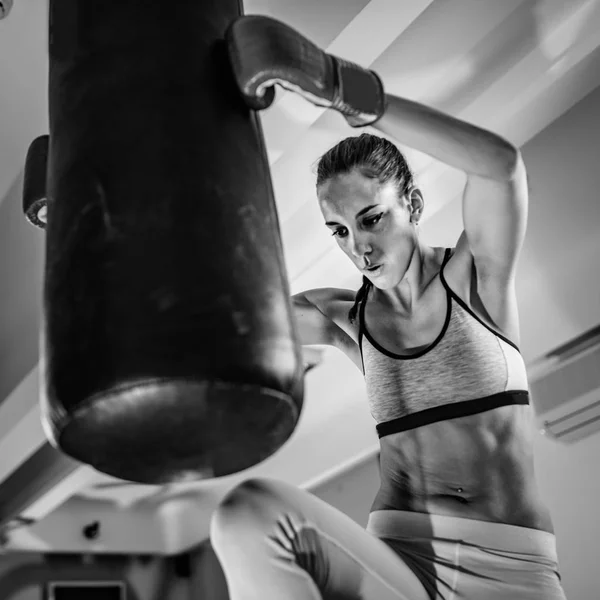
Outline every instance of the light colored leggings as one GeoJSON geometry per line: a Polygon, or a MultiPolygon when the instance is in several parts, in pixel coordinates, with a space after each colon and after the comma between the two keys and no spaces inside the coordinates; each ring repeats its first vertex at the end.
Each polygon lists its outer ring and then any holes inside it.
{"type": "Polygon", "coordinates": [[[367,532],[351,519],[309,493],[284,483],[255,478],[239,485],[223,501],[213,516],[211,527],[211,541],[225,573],[231,600],[459,600],[565,600],[558,574],[555,540],[552,534],[527,528],[462,518],[401,511],[379,511],[371,513],[367,532]]]}

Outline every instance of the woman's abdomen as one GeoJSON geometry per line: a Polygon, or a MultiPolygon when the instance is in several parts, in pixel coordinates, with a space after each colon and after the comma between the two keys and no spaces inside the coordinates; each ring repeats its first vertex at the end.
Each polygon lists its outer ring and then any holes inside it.
{"type": "Polygon", "coordinates": [[[527,406],[504,406],[480,414],[433,423],[419,428],[382,437],[380,461],[381,485],[371,510],[410,510],[500,522],[551,531],[552,527],[548,511],[539,498],[533,464],[531,408],[527,406]]]}

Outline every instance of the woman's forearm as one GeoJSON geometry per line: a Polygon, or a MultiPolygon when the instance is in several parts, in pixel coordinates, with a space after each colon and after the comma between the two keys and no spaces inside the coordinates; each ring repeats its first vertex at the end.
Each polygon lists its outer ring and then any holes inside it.
{"type": "Polygon", "coordinates": [[[416,102],[387,94],[386,97],[387,105],[385,113],[381,119],[374,124],[375,128],[392,137],[402,144],[429,155],[453,167],[475,175],[492,179],[506,180],[512,178],[519,160],[519,151],[510,143],[498,135],[455,118],[416,102]]]}

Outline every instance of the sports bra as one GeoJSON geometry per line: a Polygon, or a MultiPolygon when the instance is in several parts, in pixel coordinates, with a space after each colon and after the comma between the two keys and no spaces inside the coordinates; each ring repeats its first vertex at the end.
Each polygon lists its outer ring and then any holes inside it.
{"type": "Polygon", "coordinates": [[[365,310],[368,293],[361,303],[359,311],[359,342],[370,409],[380,438],[390,434],[412,429],[435,422],[481,413],[505,405],[530,404],[525,364],[517,346],[485,323],[452,291],[445,279],[443,270],[451,255],[451,249],[447,249],[439,275],[447,297],[446,317],[441,332],[429,346],[412,355],[401,355],[391,352],[378,343],[368,331],[365,321],[365,310]]]}

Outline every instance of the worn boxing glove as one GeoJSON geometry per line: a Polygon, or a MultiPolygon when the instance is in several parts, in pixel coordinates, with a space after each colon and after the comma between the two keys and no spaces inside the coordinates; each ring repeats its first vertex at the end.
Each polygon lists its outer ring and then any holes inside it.
{"type": "Polygon", "coordinates": [[[254,110],[266,109],[274,101],[274,84],[299,94],[317,106],[335,109],[343,115],[351,126],[358,127],[373,124],[384,114],[385,96],[382,83],[376,73],[352,63],[326,53],[292,28],[272,18],[261,16],[243,16],[232,23],[226,34],[229,56],[237,85],[247,104],[254,110]]]}

